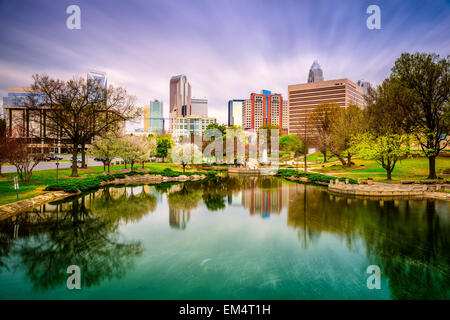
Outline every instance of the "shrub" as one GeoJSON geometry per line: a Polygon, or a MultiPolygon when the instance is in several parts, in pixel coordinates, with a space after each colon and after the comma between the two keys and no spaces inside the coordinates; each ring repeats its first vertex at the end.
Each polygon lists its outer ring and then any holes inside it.
{"type": "Polygon", "coordinates": [[[214,170],[208,170],[206,173],[206,174],[208,177],[212,177],[217,175],[218,171],[214,170]]]}
{"type": "Polygon", "coordinates": [[[304,173],[304,172],[292,169],[279,169],[277,173],[277,175],[281,176],[282,177],[307,177],[308,180],[312,182],[323,182],[328,183],[332,180],[338,179],[339,181],[343,182],[347,179],[349,180],[349,184],[357,184],[357,181],[353,179],[344,177],[337,177],[315,173],[304,173]]]}

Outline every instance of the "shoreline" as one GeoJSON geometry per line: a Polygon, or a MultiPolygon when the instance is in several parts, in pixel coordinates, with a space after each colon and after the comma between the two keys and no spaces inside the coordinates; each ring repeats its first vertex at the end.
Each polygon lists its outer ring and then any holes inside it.
{"type": "MultiPolygon", "coordinates": [[[[0,206],[0,221],[25,212],[39,206],[52,202],[64,199],[70,197],[82,194],[82,192],[80,191],[73,193],[66,192],[57,190],[59,191],[48,191],[31,198],[10,203],[0,206]]],[[[109,181],[103,181],[97,189],[105,186],[112,185],[144,184],[146,183],[155,184],[170,182],[177,182],[198,181],[206,179],[208,175],[192,175],[190,176],[182,175],[175,177],[170,177],[152,174],[128,176],[124,178],[119,178],[109,181]]]]}

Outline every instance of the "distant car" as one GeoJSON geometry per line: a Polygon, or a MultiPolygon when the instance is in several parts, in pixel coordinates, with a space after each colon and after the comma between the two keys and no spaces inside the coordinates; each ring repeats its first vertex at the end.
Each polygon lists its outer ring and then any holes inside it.
{"type": "MultiPolygon", "coordinates": [[[[78,163],[81,163],[82,161],[80,157],[78,157],[77,160],[78,163]]],[[[73,157],[69,160],[72,162],[73,161],[73,157]]]]}
{"type": "Polygon", "coordinates": [[[61,160],[64,158],[54,155],[51,154],[49,155],[43,159],[45,160],[43,161],[52,161],[61,160]]]}
{"type": "Polygon", "coordinates": [[[107,160],[102,158],[96,157],[95,156],[94,161],[98,161],[103,162],[107,160]]]}

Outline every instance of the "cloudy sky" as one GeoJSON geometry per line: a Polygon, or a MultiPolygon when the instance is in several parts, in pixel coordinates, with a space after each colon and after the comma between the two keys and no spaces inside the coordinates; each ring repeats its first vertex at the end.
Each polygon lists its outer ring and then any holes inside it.
{"type": "Polygon", "coordinates": [[[450,2],[441,0],[423,1],[331,0],[327,1],[283,0],[174,0],[144,1],[91,0],[87,1],[65,0],[42,1],[0,0],[0,95],[7,95],[7,86],[30,85],[32,74],[44,72],[54,77],[68,79],[74,76],[85,76],[88,70],[106,71],[109,84],[125,87],[129,93],[136,96],[140,106],[156,98],[163,100],[167,117],[169,100],[169,80],[172,75],[185,74],[192,86],[192,94],[196,97],[209,97],[209,113],[223,123],[227,122],[227,100],[234,98],[248,98],[250,93],[267,89],[287,95],[287,85],[306,82],[308,71],[315,58],[323,68],[325,80],[346,77],[354,81],[364,79],[376,84],[388,76],[395,59],[403,52],[436,52],[442,56],[450,54],[450,2]],[[74,3],[81,8],[81,30],[69,30],[66,26],[66,8],[74,3]],[[381,30],[369,30],[366,25],[367,7],[376,3],[381,9],[381,30]]]}

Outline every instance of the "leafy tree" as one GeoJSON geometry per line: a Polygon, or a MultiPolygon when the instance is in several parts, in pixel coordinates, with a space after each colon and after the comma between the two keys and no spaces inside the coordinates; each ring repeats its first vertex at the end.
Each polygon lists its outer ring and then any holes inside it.
{"type": "Polygon", "coordinates": [[[336,155],[343,165],[350,166],[353,164],[351,160],[352,155],[350,149],[352,136],[363,132],[365,128],[363,111],[356,105],[351,105],[346,108],[339,108],[334,110],[330,115],[330,140],[329,147],[331,152],[336,155]],[[347,156],[347,164],[344,159],[345,152],[347,156]]]}
{"type": "Polygon", "coordinates": [[[120,141],[120,151],[119,153],[121,158],[131,164],[131,172],[135,163],[141,161],[147,161],[152,153],[156,150],[156,143],[153,139],[149,140],[146,136],[130,136],[132,135],[123,137],[120,141]]]}
{"type": "Polygon", "coordinates": [[[391,75],[391,80],[397,83],[399,92],[406,91],[412,99],[413,103],[399,105],[402,111],[406,126],[414,131],[416,137],[425,155],[429,160],[429,179],[437,179],[436,173],[435,161],[440,152],[450,143],[446,136],[450,131],[450,113],[448,104],[450,93],[450,55],[445,58],[439,59],[439,54],[414,53],[416,54],[403,53],[395,62],[391,75]]]}
{"type": "Polygon", "coordinates": [[[329,148],[331,136],[331,119],[334,112],[340,108],[336,103],[323,103],[316,106],[308,115],[307,123],[309,127],[312,127],[315,132],[315,145],[317,145],[318,149],[324,156],[324,164],[327,160],[327,151],[329,148]]]}
{"type": "Polygon", "coordinates": [[[166,161],[164,160],[168,157],[170,148],[174,145],[174,143],[170,135],[162,135],[157,138],[156,157],[164,159],[163,160],[164,163],[166,161]]]}
{"type": "Polygon", "coordinates": [[[190,143],[181,143],[175,145],[172,149],[172,162],[181,164],[183,168],[183,172],[185,172],[186,164],[201,163],[202,158],[202,154],[200,150],[197,145],[190,143]]]}
{"type": "Polygon", "coordinates": [[[112,160],[116,157],[120,156],[121,152],[120,150],[121,142],[117,136],[111,133],[102,138],[96,140],[92,145],[90,150],[90,154],[95,157],[102,158],[103,160],[104,166],[106,165],[108,169],[108,174],[110,174],[110,165],[112,160]]]}
{"type": "Polygon", "coordinates": [[[351,146],[351,151],[357,153],[361,156],[369,160],[374,160],[386,170],[388,180],[391,180],[391,175],[398,160],[400,159],[408,153],[409,149],[406,143],[406,135],[402,135],[390,133],[386,133],[382,135],[377,136],[371,133],[367,132],[358,135],[352,138],[351,146]]]}
{"type": "Polygon", "coordinates": [[[134,98],[128,95],[125,89],[112,87],[104,88],[99,81],[80,78],[75,78],[66,82],[58,79],[53,79],[46,75],[33,75],[32,92],[45,95],[45,103],[30,95],[26,104],[27,108],[45,109],[47,119],[46,123],[48,134],[67,142],[67,146],[72,152],[72,177],[78,176],[77,165],[78,148],[82,146],[82,154],[86,145],[96,136],[102,136],[109,132],[121,130],[125,121],[133,119],[140,115],[140,110],[134,107],[134,98]]]}
{"type": "Polygon", "coordinates": [[[221,125],[217,123],[211,123],[209,124],[208,124],[205,130],[213,129],[217,129],[221,131],[222,135],[224,135],[225,137],[227,127],[225,125],[221,125]]]}
{"type": "Polygon", "coordinates": [[[301,155],[303,151],[303,144],[299,137],[296,135],[287,134],[287,135],[282,136],[279,141],[279,143],[281,150],[291,153],[292,157],[297,157],[301,155]]]}

